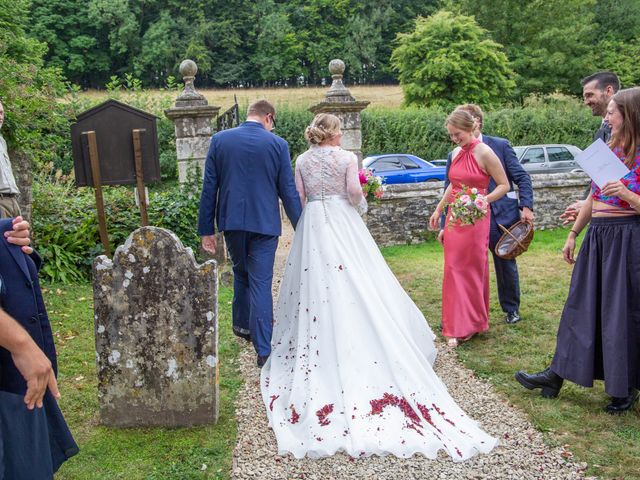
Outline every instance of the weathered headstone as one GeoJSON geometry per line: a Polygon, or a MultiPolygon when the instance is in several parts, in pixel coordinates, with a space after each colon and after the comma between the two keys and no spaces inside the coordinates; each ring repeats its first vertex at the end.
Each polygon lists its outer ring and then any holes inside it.
{"type": "Polygon", "coordinates": [[[132,232],[125,244],[117,248],[112,261],[101,255],[94,261],[93,274],[96,350],[100,412],[102,424],[118,427],[149,426],[179,427],[214,423],[218,416],[218,327],[216,262],[210,260],[198,266],[191,250],[185,247],[171,231],[155,227],[144,227],[132,232]]]}
{"type": "Polygon", "coordinates": [[[314,114],[325,113],[330,113],[335,115],[341,119],[343,136],[342,141],[342,147],[357,155],[360,166],[363,158],[362,153],[361,112],[371,103],[367,101],[356,101],[342,81],[345,68],[345,63],[339,59],[334,59],[329,64],[329,68],[333,81],[331,86],[325,95],[325,100],[309,108],[314,114]]]}

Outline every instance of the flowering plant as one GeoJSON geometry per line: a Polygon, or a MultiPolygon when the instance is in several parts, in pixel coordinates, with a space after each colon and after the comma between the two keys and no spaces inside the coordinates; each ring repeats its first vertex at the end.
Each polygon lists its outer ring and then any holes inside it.
{"type": "Polygon", "coordinates": [[[462,185],[461,190],[455,194],[454,198],[449,205],[449,222],[454,222],[458,225],[472,225],[478,220],[485,217],[488,210],[489,204],[484,195],[480,194],[476,188],[472,188],[462,185]]]}
{"type": "Polygon", "coordinates": [[[371,170],[363,168],[358,171],[359,179],[362,189],[364,195],[367,200],[371,200],[373,198],[378,199],[382,198],[385,189],[383,186],[383,177],[375,176],[371,170]]]}

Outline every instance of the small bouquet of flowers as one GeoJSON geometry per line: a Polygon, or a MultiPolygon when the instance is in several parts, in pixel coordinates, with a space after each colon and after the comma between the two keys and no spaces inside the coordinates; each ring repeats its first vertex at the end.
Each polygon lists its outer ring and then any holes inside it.
{"type": "Polygon", "coordinates": [[[371,170],[363,168],[359,170],[359,179],[363,193],[367,201],[374,199],[381,199],[384,193],[383,180],[380,176],[375,176],[371,170]]]}
{"type": "Polygon", "coordinates": [[[457,192],[453,200],[449,205],[449,212],[448,212],[450,224],[454,221],[456,225],[473,225],[476,221],[485,217],[487,213],[489,206],[485,196],[479,193],[476,188],[472,188],[462,185],[461,191],[457,192]]]}

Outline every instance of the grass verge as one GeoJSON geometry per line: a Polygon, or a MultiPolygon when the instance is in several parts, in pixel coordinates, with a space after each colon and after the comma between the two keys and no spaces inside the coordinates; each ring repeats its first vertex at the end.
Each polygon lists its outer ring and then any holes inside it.
{"type": "Polygon", "coordinates": [[[231,332],[231,289],[219,288],[220,414],[218,423],[213,426],[179,429],[150,428],[146,429],[114,429],[99,425],[93,320],[92,292],[90,284],[70,286],[46,285],[44,292],[57,346],[59,367],[59,382],[62,395],[61,408],[80,448],[80,453],[64,464],[56,476],[56,480],[143,479],[226,479],[230,477],[233,450],[236,440],[235,399],[242,382],[237,365],[238,345],[231,332]]]}
{"type": "MultiPolygon", "coordinates": [[[[538,371],[548,366],[554,353],[557,328],[569,285],[571,269],[562,259],[561,250],[568,231],[561,229],[537,232],[529,251],[518,259],[521,284],[521,313],[523,320],[515,325],[506,325],[498,303],[492,261],[491,288],[490,331],[459,347],[459,359],[480,377],[487,380],[512,403],[527,413],[533,424],[544,433],[547,441],[552,444],[566,445],[580,461],[586,461],[589,465],[588,474],[613,479],[640,479],[640,411],[636,410],[619,417],[613,417],[603,412],[602,408],[609,400],[603,389],[602,382],[597,382],[594,388],[588,389],[566,382],[559,397],[553,400],[543,399],[539,394],[525,390],[514,380],[513,375],[517,370],[538,371]]],[[[424,313],[430,325],[436,332],[441,319],[441,288],[443,265],[442,249],[437,242],[431,241],[420,245],[383,248],[384,256],[402,284],[424,313]]]]}

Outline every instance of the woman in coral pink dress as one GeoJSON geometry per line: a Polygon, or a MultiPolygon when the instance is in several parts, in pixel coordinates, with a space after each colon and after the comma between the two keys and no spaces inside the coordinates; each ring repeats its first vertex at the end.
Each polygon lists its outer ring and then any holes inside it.
{"type": "MultiPolygon", "coordinates": [[[[448,340],[448,344],[455,347],[461,342],[469,339],[477,333],[488,330],[489,300],[489,279],[488,252],[490,221],[490,210],[487,206],[487,215],[471,224],[464,224],[447,213],[443,237],[444,253],[444,272],[442,294],[442,333],[448,340]]],[[[468,112],[457,109],[446,120],[445,125],[452,141],[458,145],[452,155],[453,160],[448,175],[450,183],[430,220],[430,227],[435,230],[445,209],[465,187],[485,196],[486,202],[490,203],[504,196],[509,189],[507,177],[500,161],[490,148],[474,137],[474,119],[468,112]],[[496,187],[491,193],[487,193],[490,177],[496,181],[496,187]]]]}

